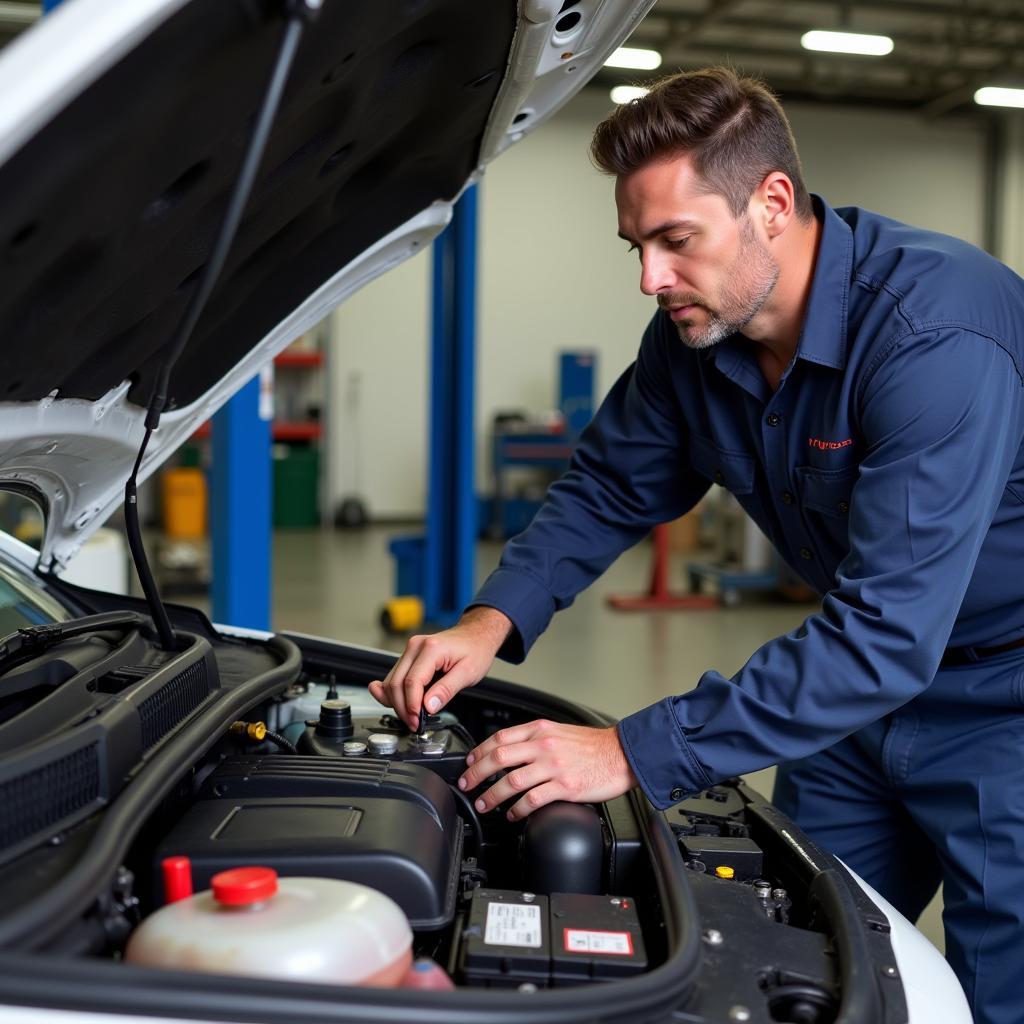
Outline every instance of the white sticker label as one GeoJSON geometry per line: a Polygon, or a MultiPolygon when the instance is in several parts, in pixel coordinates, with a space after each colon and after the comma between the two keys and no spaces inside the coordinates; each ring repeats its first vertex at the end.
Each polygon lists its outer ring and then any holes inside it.
{"type": "Polygon", "coordinates": [[[534,905],[503,903],[492,903],[488,906],[484,942],[489,945],[512,946],[538,948],[542,946],[540,906],[534,905]]]}
{"type": "Polygon", "coordinates": [[[633,954],[633,947],[631,936],[628,932],[599,931],[571,929],[565,928],[564,933],[564,944],[566,952],[595,954],[624,955],[628,956],[633,954]]]}

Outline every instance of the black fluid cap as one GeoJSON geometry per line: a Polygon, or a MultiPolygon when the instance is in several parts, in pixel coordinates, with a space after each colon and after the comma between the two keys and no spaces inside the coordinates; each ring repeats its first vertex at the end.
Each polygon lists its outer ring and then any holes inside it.
{"type": "Polygon", "coordinates": [[[334,739],[346,739],[351,737],[354,731],[350,704],[346,701],[339,699],[335,700],[326,700],[321,703],[320,716],[316,728],[317,734],[334,739]]]}
{"type": "Polygon", "coordinates": [[[436,731],[443,726],[443,721],[440,714],[428,714],[422,706],[419,713],[418,732],[422,733],[426,731],[436,731]]]}
{"type": "Polygon", "coordinates": [[[604,852],[604,836],[599,815],[592,806],[556,801],[533,812],[527,820],[523,838],[523,862],[526,867],[525,886],[531,891],[543,893],[584,893],[597,894],[603,892],[602,871],[604,852]]]}

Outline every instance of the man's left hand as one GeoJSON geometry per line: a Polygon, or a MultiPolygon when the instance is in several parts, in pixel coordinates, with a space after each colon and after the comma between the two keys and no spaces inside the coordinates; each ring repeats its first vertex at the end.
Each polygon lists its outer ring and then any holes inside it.
{"type": "Polygon", "coordinates": [[[468,769],[459,780],[459,789],[469,792],[499,771],[511,769],[474,802],[478,812],[489,811],[519,793],[525,794],[507,811],[509,820],[521,819],[540,807],[553,801],[600,802],[619,796],[638,784],[624,753],[616,728],[590,728],[538,720],[529,723],[500,730],[474,749],[467,757],[468,769]]]}

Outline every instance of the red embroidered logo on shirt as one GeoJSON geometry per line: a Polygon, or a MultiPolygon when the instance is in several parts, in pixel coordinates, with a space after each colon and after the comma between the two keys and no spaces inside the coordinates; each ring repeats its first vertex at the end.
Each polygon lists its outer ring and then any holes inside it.
{"type": "Polygon", "coordinates": [[[822,450],[834,450],[844,448],[853,444],[852,437],[841,441],[827,441],[811,437],[807,440],[810,447],[822,450]]]}

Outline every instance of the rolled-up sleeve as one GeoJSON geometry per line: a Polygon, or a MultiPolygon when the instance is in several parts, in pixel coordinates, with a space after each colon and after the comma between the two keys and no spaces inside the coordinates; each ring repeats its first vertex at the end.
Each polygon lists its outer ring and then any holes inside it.
{"type": "Polygon", "coordinates": [[[568,472],[551,487],[543,505],[527,529],[506,544],[499,567],[486,580],[471,604],[493,606],[508,615],[515,628],[498,656],[519,663],[558,609],[563,609],[624,551],[644,537],[654,525],[676,518],[692,508],[710,484],[689,467],[685,426],[673,389],[668,344],[680,342],[658,327],[658,313],[645,333],[636,362],[616,382],[577,444],[568,472]]]}
{"type": "Polygon", "coordinates": [[[859,421],[866,446],[850,501],[849,547],[820,610],[795,630],[762,646],[731,680],[712,670],[704,674],[693,691],[666,699],[624,719],[619,728],[626,754],[647,796],[660,808],[720,780],[814,753],[910,701],[929,685],[937,670],[988,529],[1001,498],[1022,437],[1022,384],[1013,361],[997,341],[951,326],[894,338],[859,384],[859,421]]]}

